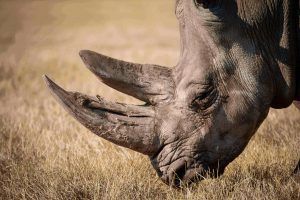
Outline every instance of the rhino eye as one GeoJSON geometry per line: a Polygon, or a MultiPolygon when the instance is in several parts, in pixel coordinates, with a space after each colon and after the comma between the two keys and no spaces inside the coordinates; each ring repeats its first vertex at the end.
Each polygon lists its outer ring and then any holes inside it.
{"type": "Polygon", "coordinates": [[[190,107],[194,110],[198,112],[202,112],[207,110],[214,105],[214,104],[216,100],[218,95],[217,94],[217,90],[214,88],[212,87],[203,92],[196,96],[196,97],[192,102],[190,107]]]}
{"type": "Polygon", "coordinates": [[[202,7],[206,9],[210,7],[212,4],[216,2],[216,0],[194,0],[195,4],[197,8],[202,7]]]}

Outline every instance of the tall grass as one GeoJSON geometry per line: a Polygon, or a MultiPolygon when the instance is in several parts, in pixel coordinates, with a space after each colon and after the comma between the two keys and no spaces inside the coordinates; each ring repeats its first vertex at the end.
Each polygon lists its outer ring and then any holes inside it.
{"type": "Polygon", "coordinates": [[[0,1],[0,158],[0,199],[300,199],[300,177],[290,175],[300,156],[300,113],[293,106],[284,110],[271,110],[269,116],[243,153],[227,167],[225,174],[217,179],[208,179],[190,188],[175,190],[168,187],[159,180],[146,157],[126,149],[111,144],[93,135],[74,120],[58,105],[45,88],[42,79],[42,74],[47,74],[69,90],[76,90],[93,95],[98,94],[112,100],[130,103],[138,103],[137,100],[119,93],[100,83],[89,71],[84,68],[77,54],[80,49],[91,49],[114,57],[136,62],[158,64],[172,66],[176,64],[178,55],[178,35],[177,24],[174,14],[172,0],[154,0],[150,2],[145,0],[57,1],[25,1],[0,1]]]}

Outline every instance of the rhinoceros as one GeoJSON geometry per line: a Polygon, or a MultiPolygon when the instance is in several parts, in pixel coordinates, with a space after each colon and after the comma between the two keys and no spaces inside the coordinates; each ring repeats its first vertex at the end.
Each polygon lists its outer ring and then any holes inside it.
{"type": "Polygon", "coordinates": [[[146,102],[142,105],[129,105],[106,100],[99,96],[94,97],[75,92],[69,92],[63,89],[45,75],[45,80],[52,93],[56,98],[72,116],[87,128],[99,136],[113,143],[147,155],[158,175],[165,183],[175,187],[199,181],[206,175],[217,176],[221,175],[228,164],[241,154],[249,141],[268,114],[270,108],[280,109],[288,107],[294,102],[299,106],[300,101],[299,20],[298,16],[299,0],[177,0],[175,13],[178,19],[181,38],[181,51],[178,64],[172,68],[150,64],[138,64],[115,59],[89,50],[83,50],[79,53],[86,67],[92,72],[105,84],[121,92],[146,102]]]}

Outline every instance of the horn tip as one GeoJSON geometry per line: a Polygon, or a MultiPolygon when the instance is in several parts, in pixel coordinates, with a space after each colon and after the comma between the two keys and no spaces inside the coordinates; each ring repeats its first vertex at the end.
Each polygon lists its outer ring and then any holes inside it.
{"type": "Polygon", "coordinates": [[[88,50],[80,50],[79,53],[80,58],[81,57],[85,55],[90,51],[88,50]]]}
{"type": "Polygon", "coordinates": [[[55,95],[55,96],[59,96],[64,93],[67,92],[59,86],[52,80],[46,75],[43,75],[43,78],[48,88],[50,89],[51,93],[55,95]]]}
{"type": "Polygon", "coordinates": [[[89,68],[91,67],[90,64],[90,58],[93,53],[92,51],[88,50],[80,50],[79,55],[81,58],[84,64],[89,68]]]}
{"type": "Polygon", "coordinates": [[[59,86],[46,75],[43,75],[43,78],[48,88],[53,89],[58,87],[59,86]]]}
{"type": "Polygon", "coordinates": [[[53,82],[47,75],[43,75],[44,82],[45,82],[48,87],[50,87],[51,86],[53,82]]]}
{"type": "Polygon", "coordinates": [[[89,57],[98,53],[95,52],[90,50],[80,50],[79,53],[79,55],[82,59],[84,61],[89,57]]]}

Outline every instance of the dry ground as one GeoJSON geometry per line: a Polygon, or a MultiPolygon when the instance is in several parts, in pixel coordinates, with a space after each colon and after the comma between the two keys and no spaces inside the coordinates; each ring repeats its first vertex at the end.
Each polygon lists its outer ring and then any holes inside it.
{"type": "Polygon", "coordinates": [[[142,0],[54,1],[30,1],[0,0],[0,199],[300,199],[300,184],[299,177],[289,176],[300,156],[300,112],[293,106],[284,110],[271,110],[269,116],[241,156],[229,165],[224,175],[218,179],[208,179],[190,189],[178,190],[171,189],[159,180],[146,157],[128,150],[113,145],[93,135],[74,120],[57,104],[46,89],[42,79],[42,74],[47,74],[67,89],[81,91],[92,95],[99,94],[110,99],[130,103],[138,103],[138,101],[123,95],[103,85],[83,66],[78,55],[79,49],[90,49],[121,59],[138,62],[175,66],[178,53],[178,35],[177,24],[173,10],[173,0],[142,0]]]}

